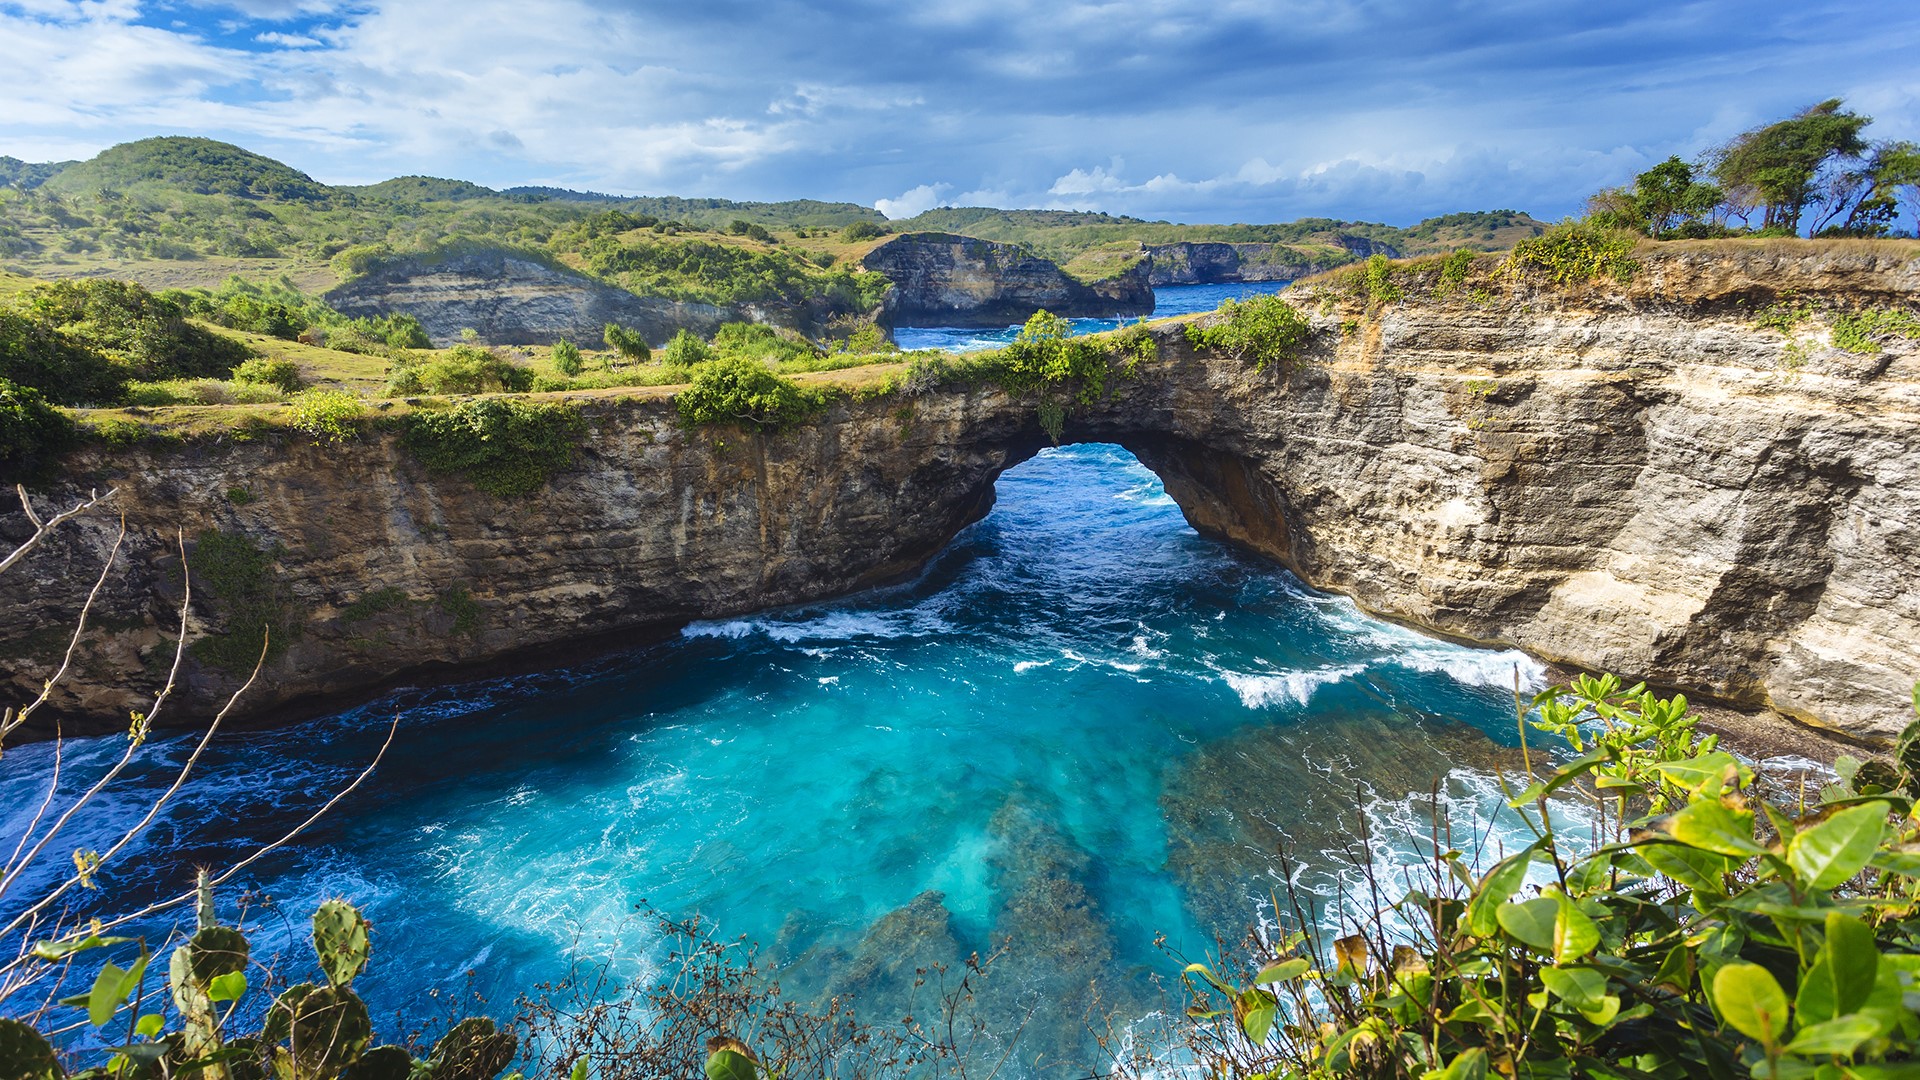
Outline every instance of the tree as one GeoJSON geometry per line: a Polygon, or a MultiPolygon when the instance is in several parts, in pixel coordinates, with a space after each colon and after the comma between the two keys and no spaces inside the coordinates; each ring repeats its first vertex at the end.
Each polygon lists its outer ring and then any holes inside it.
{"type": "Polygon", "coordinates": [[[668,368],[678,370],[688,370],[697,364],[715,359],[717,355],[713,348],[697,336],[683,328],[662,349],[662,363],[668,368]]]}
{"type": "Polygon", "coordinates": [[[1872,118],[1842,109],[1842,99],[1835,98],[1819,103],[1790,118],[1744,132],[1716,152],[1712,168],[1713,176],[1724,189],[1736,214],[1744,219],[1754,210],[1762,211],[1762,228],[1797,234],[1804,211],[1818,196],[1823,170],[1856,162],[1869,148],[1860,133],[1872,118]]]}
{"type": "Polygon", "coordinates": [[[603,334],[605,343],[629,361],[640,363],[648,362],[651,358],[651,349],[640,333],[610,322],[605,326],[603,334]]]}
{"type": "Polygon", "coordinates": [[[1655,238],[1698,222],[1712,213],[1722,200],[1723,192],[1719,187],[1698,179],[1696,167],[1674,156],[1635,177],[1633,187],[1608,189],[1589,199],[1588,216],[1602,226],[1629,229],[1655,238]]]}
{"type": "Polygon", "coordinates": [[[1811,204],[1814,219],[1809,231],[1816,235],[1849,236],[1881,236],[1890,231],[1900,212],[1901,189],[1911,190],[1920,177],[1920,149],[1907,142],[1877,142],[1864,158],[1832,170],[1823,179],[1811,204]]]}
{"type": "Polygon", "coordinates": [[[569,340],[563,338],[556,342],[552,349],[551,355],[553,366],[558,373],[569,377],[579,375],[583,369],[583,360],[578,346],[569,340]]]}

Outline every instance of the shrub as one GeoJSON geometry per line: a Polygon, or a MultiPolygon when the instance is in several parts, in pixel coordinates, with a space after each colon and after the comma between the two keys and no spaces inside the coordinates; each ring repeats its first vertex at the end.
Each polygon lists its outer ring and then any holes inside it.
{"type": "Polygon", "coordinates": [[[584,368],[583,358],[577,345],[565,338],[555,342],[551,352],[552,365],[559,374],[570,377],[580,375],[584,368]]]}
{"type": "Polygon", "coordinates": [[[1435,290],[1435,295],[1446,296],[1458,290],[1465,281],[1477,255],[1473,249],[1463,249],[1450,253],[1442,263],[1435,290]]]}
{"type": "Polygon", "coordinates": [[[137,284],[107,279],[85,279],[54,282],[36,287],[25,297],[28,314],[49,324],[74,341],[125,365],[137,377],[148,379],[225,377],[235,366],[254,354],[246,345],[188,322],[181,304],[154,295],[137,284]]]}
{"type": "Polygon", "coordinates": [[[1849,352],[1870,354],[1881,351],[1878,338],[1891,335],[1920,340],[1920,319],[1908,312],[1895,309],[1870,308],[1861,311],[1842,315],[1835,319],[1832,335],[1833,346],[1849,352]]]}
{"type": "Polygon", "coordinates": [[[1404,294],[1395,279],[1395,268],[1391,260],[1382,254],[1374,254],[1367,259],[1363,268],[1362,280],[1369,303],[1373,305],[1383,305],[1399,301],[1404,294]]]}
{"type": "Polygon", "coordinates": [[[0,309],[0,379],[37,390],[54,403],[70,405],[109,405],[121,402],[127,380],[126,370],[113,363],[108,357],[69,338],[44,319],[0,309]]]}
{"type": "Polygon", "coordinates": [[[431,471],[462,473],[481,490],[499,496],[521,496],[543,487],[554,473],[570,464],[586,425],[575,407],[561,403],[535,402],[506,398],[487,398],[465,402],[449,410],[411,413],[406,419],[402,444],[431,471]]]}
{"type": "Polygon", "coordinates": [[[769,370],[763,363],[739,357],[728,357],[700,364],[695,368],[691,385],[676,396],[676,405],[683,421],[689,425],[717,423],[735,425],[751,430],[772,430],[792,424],[823,407],[825,402],[819,391],[805,388],[769,370]]]}
{"type": "Polygon", "coordinates": [[[854,243],[881,237],[889,234],[892,230],[884,225],[867,221],[858,221],[845,226],[840,233],[840,239],[847,243],[854,243]]]}
{"type": "Polygon", "coordinates": [[[1227,300],[1220,306],[1218,319],[1209,324],[1192,323],[1186,327],[1186,334],[1192,346],[1224,352],[1238,360],[1252,360],[1259,371],[1270,363],[1285,365],[1293,361],[1311,338],[1313,330],[1305,315],[1278,294],[1253,297],[1245,301],[1227,300]]]}
{"type": "Polygon", "coordinates": [[[39,391],[0,378],[0,480],[10,485],[43,475],[72,443],[76,434],[73,422],[63,413],[48,403],[39,391]]]}
{"type": "Polygon", "coordinates": [[[1244,984],[1197,963],[1186,970],[1198,1030],[1190,1040],[1213,1075],[1509,1076],[1513,1077],[1906,1077],[1920,1048],[1920,1017],[1909,1006],[1919,974],[1915,797],[1920,795],[1920,721],[1900,736],[1893,762],[1839,759],[1840,780],[1817,797],[1762,790],[1751,768],[1698,733],[1684,697],[1665,699],[1611,677],[1585,677],[1518,703],[1521,725],[1565,741],[1565,761],[1510,798],[1537,839],[1476,877],[1443,841],[1402,900],[1360,912],[1354,934],[1326,943],[1295,931],[1244,984]],[[1600,812],[1593,845],[1557,834],[1548,818],[1549,799],[1581,798],[1600,812]]]}
{"type": "Polygon", "coordinates": [[[605,325],[603,335],[606,345],[628,360],[635,363],[645,363],[651,359],[651,348],[640,333],[610,322],[605,325]]]}
{"type": "Polygon", "coordinates": [[[720,327],[713,338],[713,349],[720,356],[737,356],[769,363],[815,360],[822,355],[820,350],[804,339],[790,331],[784,335],[773,327],[763,323],[733,322],[720,327]]]}
{"type": "Polygon", "coordinates": [[[365,410],[360,399],[348,392],[332,389],[311,389],[296,395],[291,401],[292,425],[312,437],[321,445],[336,445],[354,438],[358,433],[358,422],[365,410]]]}
{"type": "Polygon", "coordinates": [[[686,329],[682,329],[661,349],[660,362],[667,368],[679,371],[687,371],[699,364],[714,360],[718,354],[703,340],[686,329]]]}
{"type": "Polygon", "coordinates": [[[422,394],[472,394],[496,392],[523,392],[531,388],[533,375],[530,370],[514,363],[490,349],[462,344],[425,362],[396,364],[390,371],[387,393],[392,396],[422,394]]]}
{"type": "Polygon", "coordinates": [[[1042,310],[1031,316],[1013,342],[998,353],[999,383],[1014,394],[1033,392],[1047,386],[1077,384],[1076,398],[1084,405],[1097,400],[1105,390],[1108,358],[1104,350],[1087,339],[1074,337],[1069,320],[1042,310]]]}
{"type": "Polygon", "coordinates": [[[1556,284],[1570,285],[1607,280],[1623,283],[1631,280],[1640,265],[1631,257],[1636,241],[1632,233],[1602,228],[1591,224],[1569,221],[1556,226],[1540,236],[1521,241],[1515,245],[1502,267],[1507,273],[1516,275],[1530,269],[1543,269],[1556,284]]]}
{"type": "Polygon", "coordinates": [[[305,382],[296,363],[289,359],[279,358],[255,357],[244,362],[234,369],[232,377],[235,382],[269,386],[289,394],[297,392],[304,388],[305,382]]]}

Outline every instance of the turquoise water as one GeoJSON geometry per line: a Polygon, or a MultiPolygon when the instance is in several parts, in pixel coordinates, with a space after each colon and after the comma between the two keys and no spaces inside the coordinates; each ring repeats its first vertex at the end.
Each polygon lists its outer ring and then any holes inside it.
{"type": "MultiPolygon", "coordinates": [[[[1155,290],[1155,304],[1152,317],[1161,318],[1214,310],[1225,300],[1275,293],[1287,287],[1289,281],[1182,286],[1164,286],[1155,290]]],[[[1010,326],[998,329],[943,327],[901,327],[894,331],[895,342],[904,350],[933,349],[962,352],[998,347],[1012,342],[1020,327],[1010,326]]],[[[1076,335],[1102,332],[1115,329],[1134,320],[1126,319],[1074,319],[1069,321],[1076,335]]]]}
{"type": "MultiPolygon", "coordinates": [[[[438,1015],[421,990],[473,987],[509,1014],[515,991],[558,974],[572,946],[630,976],[651,971],[660,945],[634,905],[707,918],[768,948],[797,994],[854,991],[869,1019],[898,1017],[911,968],[1011,942],[983,1001],[992,1016],[1043,1002],[1022,1037],[1021,1055],[1091,1060],[1083,1017],[1093,993],[1125,1023],[1160,1006],[1153,982],[1179,970],[1154,939],[1198,955],[1216,932],[1240,936],[1279,881],[1279,845],[1307,864],[1300,884],[1325,891],[1366,814],[1382,857],[1406,856],[1396,825],[1427,831],[1411,795],[1435,790],[1462,821],[1486,818],[1500,802],[1490,776],[1511,764],[1511,686],[1539,671],[1520,654],[1458,648],[1367,617],[1343,599],[1311,593],[1285,572],[1193,533],[1152,474],[1117,446],[1085,445],[1047,451],[1001,477],[998,504],[909,583],[829,603],[689,626],[675,640],[541,675],[408,693],[292,729],[221,736],[188,793],[106,883],[108,896],[131,902],[179,889],[195,865],[226,863],[283,832],[359,771],[399,714],[399,736],[377,774],[304,838],[249,868],[257,955],[282,950],[307,965],[291,934],[318,900],[338,894],[364,906],[377,925],[375,962],[359,983],[378,1017],[438,1015]]],[[[30,744],[0,758],[0,834],[17,837],[50,751],[30,744]]],[[[120,744],[110,738],[69,745],[69,776],[95,775],[120,744]]],[[[127,820],[158,771],[104,805],[100,821],[127,820]]],[[[191,745],[178,737],[154,746],[158,759],[178,762],[191,745]]]]}

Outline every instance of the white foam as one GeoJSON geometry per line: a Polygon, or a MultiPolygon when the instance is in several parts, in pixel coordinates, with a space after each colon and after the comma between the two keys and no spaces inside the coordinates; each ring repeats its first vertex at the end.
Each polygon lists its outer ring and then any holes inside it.
{"type": "Polygon", "coordinates": [[[1035,668],[1050,666],[1055,662],[1051,660],[1041,661],[1029,661],[1018,661],[1013,666],[1014,673],[1024,673],[1035,668]]]}
{"type": "Polygon", "coordinates": [[[836,642],[859,637],[887,639],[929,636],[951,629],[948,624],[933,612],[916,608],[900,611],[835,611],[815,618],[791,621],[774,618],[692,622],[681,631],[684,638],[703,637],[737,639],[760,633],[775,641],[791,644],[803,641],[823,640],[836,642]]]}
{"type": "Polygon", "coordinates": [[[1321,686],[1333,684],[1362,672],[1364,667],[1356,665],[1341,666],[1273,674],[1253,674],[1220,670],[1220,676],[1239,696],[1246,708],[1255,709],[1287,704],[1305,706],[1321,686]]]}
{"type": "Polygon", "coordinates": [[[1416,649],[1391,657],[1390,663],[1420,672],[1442,672],[1461,684],[1513,690],[1517,670],[1520,690],[1524,692],[1536,690],[1545,684],[1546,669],[1542,664],[1518,650],[1484,650],[1457,646],[1416,649]]]}

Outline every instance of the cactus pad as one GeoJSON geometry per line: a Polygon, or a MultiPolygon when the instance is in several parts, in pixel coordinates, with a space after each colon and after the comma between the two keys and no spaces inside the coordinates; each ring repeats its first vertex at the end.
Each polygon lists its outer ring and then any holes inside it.
{"type": "Polygon", "coordinates": [[[370,924],[355,908],[341,900],[327,900],[320,905],[313,916],[313,940],[320,965],[333,987],[346,988],[367,964],[370,952],[370,924]]]}
{"type": "Polygon", "coordinates": [[[0,1018],[0,1080],[57,1080],[64,1075],[53,1049],[33,1027],[14,1019],[0,1018]]]}
{"type": "Polygon", "coordinates": [[[368,1051],[343,1074],[343,1080],[409,1080],[416,1063],[405,1049],[392,1045],[384,1045],[368,1051]]]}
{"type": "Polygon", "coordinates": [[[276,1045],[274,1052],[275,1073],[304,1080],[330,1080],[357,1061],[372,1039],[371,1021],[365,1006],[353,992],[343,987],[300,984],[283,992],[268,1012],[262,1032],[263,1040],[276,1045]]]}
{"type": "Polygon", "coordinates": [[[511,1032],[498,1032],[490,1018],[472,1018],[462,1021],[435,1043],[428,1062],[428,1074],[431,1080],[491,1080],[510,1064],[518,1048],[517,1039],[511,1032]]]}

